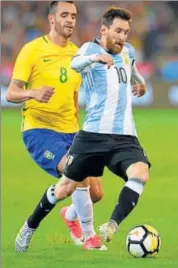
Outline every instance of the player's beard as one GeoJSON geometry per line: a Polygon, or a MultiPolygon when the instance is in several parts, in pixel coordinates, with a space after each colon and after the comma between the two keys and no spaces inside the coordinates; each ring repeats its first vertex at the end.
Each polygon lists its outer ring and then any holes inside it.
{"type": "Polygon", "coordinates": [[[112,39],[108,34],[106,41],[106,45],[109,52],[113,54],[117,54],[121,52],[123,47],[123,45],[121,45],[117,46],[115,43],[115,41],[114,43],[112,39]]]}
{"type": "Polygon", "coordinates": [[[60,25],[62,24],[56,23],[55,22],[55,27],[54,27],[56,32],[61,36],[65,38],[66,38],[66,39],[71,37],[73,33],[73,29],[70,29],[65,26],[60,25]]]}

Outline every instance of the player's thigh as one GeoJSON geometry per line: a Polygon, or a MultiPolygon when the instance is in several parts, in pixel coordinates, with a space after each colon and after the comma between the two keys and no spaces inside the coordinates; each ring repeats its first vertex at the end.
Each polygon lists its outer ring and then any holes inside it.
{"type": "Polygon", "coordinates": [[[138,164],[142,167],[145,167],[148,171],[150,166],[151,166],[149,161],[142,148],[130,147],[128,147],[123,149],[114,151],[111,155],[109,160],[108,167],[113,173],[119,176],[125,180],[126,181],[135,175],[139,176],[141,173],[140,174],[129,170],[129,167],[136,165],[138,167],[137,163],[138,164]]]}
{"type": "Polygon", "coordinates": [[[104,167],[105,163],[104,162],[104,155],[102,154],[88,153],[83,153],[79,154],[69,154],[67,160],[65,164],[64,172],[65,176],[75,181],[80,182],[81,182],[88,177],[99,177],[103,175],[104,167]]]}
{"type": "Polygon", "coordinates": [[[44,170],[51,175],[58,178],[61,176],[62,169],[62,167],[60,171],[59,167],[59,163],[64,162],[65,158],[65,156],[68,150],[72,143],[74,135],[65,135],[65,140],[63,134],[58,133],[48,130],[34,129],[29,131],[25,131],[23,134],[23,138],[26,148],[35,162],[44,170]]]}

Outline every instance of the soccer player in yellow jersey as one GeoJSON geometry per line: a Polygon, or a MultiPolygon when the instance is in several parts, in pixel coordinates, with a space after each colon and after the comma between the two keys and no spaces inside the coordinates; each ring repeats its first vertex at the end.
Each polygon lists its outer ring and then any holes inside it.
{"type": "MultiPolygon", "coordinates": [[[[13,73],[12,79],[7,92],[6,100],[17,103],[24,102],[23,115],[22,134],[25,145],[32,158],[36,161],[38,165],[50,174],[58,178],[63,171],[63,166],[66,158],[66,154],[73,141],[75,135],[78,130],[77,114],[78,110],[78,91],[81,81],[80,75],[70,68],[71,58],[76,54],[77,48],[73,43],[69,41],[75,27],[77,13],[75,4],[71,1],[53,1],[50,5],[48,18],[50,26],[50,31],[48,35],[37,38],[24,46],[17,58],[13,73]]],[[[82,244],[84,234],[85,240],[84,244],[86,249],[91,248],[98,248],[102,247],[100,238],[96,236],[93,226],[93,213],[88,184],[87,180],[83,185],[81,183],[73,195],[73,204],[67,208],[61,209],[61,215],[65,223],[70,230],[71,235],[76,244],[82,244]],[[81,230],[77,215],[81,222],[82,230],[81,230]]],[[[47,190],[42,197],[39,203],[31,215],[27,220],[16,237],[15,246],[17,251],[22,252],[27,250],[32,236],[42,220],[46,217],[58,201],[54,195],[55,185],[51,185],[47,190]]],[[[98,201],[102,194],[100,190],[100,184],[98,179],[98,185],[91,182],[90,191],[94,201],[98,201]]]]}

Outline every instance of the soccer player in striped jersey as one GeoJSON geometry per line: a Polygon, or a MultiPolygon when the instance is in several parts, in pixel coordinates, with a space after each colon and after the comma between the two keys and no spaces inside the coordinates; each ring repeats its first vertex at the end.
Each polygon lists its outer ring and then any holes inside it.
{"type": "Polygon", "coordinates": [[[100,31],[101,37],[92,42],[85,43],[79,50],[73,59],[71,64],[72,68],[81,74],[83,79],[83,83],[86,93],[86,116],[83,129],[78,132],[71,147],[62,179],[62,184],[56,186],[55,193],[57,199],[61,200],[74,191],[78,181],[82,181],[88,176],[102,176],[105,165],[115,174],[124,179],[125,184],[118,197],[118,201],[108,222],[100,226],[101,234],[106,241],[110,241],[117,231],[120,224],[130,213],[138,203],[139,198],[143,191],[145,183],[149,180],[149,170],[150,164],[138,140],[132,112],[132,94],[140,97],[145,94],[146,88],[145,82],[143,78],[138,72],[135,63],[135,52],[133,46],[126,42],[130,29],[131,19],[132,15],[129,11],[116,7],[112,7],[105,11],[100,31]]]}
{"type": "MultiPolygon", "coordinates": [[[[63,170],[63,166],[66,159],[66,153],[71,145],[78,128],[77,112],[78,110],[78,91],[81,81],[81,76],[74,70],[70,66],[71,59],[76,53],[78,48],[69,40],[75,28],[77,12],[75,4],[71,1],[53,1],[50,6],[48,18],[50,26],[50,30],[49,34],[38,38],[27,44],[23,47],[16,61],[11,82],[7,92],[7,100],[15,103],[25,102],[23,113],[22,135],[26,147],[31,156],[42,169],[55,177],[59,178],[63,170]]],[[[99,248],[102,246],[100,238],[95,235],[93,225],[92,204],[89,191],[88,181],[77,186],[72,198],[74,203],[70,207],[62,209],[61,215],[65,223],[70,230],[71,235],[76,244],[81,244],[84,233],[85,239],[84,248],[99,248]],[[78,220],[76,220],[77,214],[83,228],[83,234],[78,220]]],[[[15,247],[17,251],[27,251],[31,239],[35,231],[39,226],[40,222],[45,218],[54,207],[57,201],[54,195],[55,185],[52,185],[47,189],[36,208],[28,218],[18,234],[15,241],[15,247]]],[[[95,185],[91,182],[90,190],[92,194],[93,199],[100,199],[100,184],[99,178],[94,181],[95,185]],[[98,185],[95,181],[98,180],[98,185]]]]}

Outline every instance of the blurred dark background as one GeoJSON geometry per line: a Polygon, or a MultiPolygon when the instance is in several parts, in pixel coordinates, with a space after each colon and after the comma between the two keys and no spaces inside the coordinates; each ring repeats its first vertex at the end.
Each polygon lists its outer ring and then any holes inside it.
{"type": "MultiPolygon", "coordinates": [[[[150,1],[144,2],[110,1],[76,1],[78,13],[77,27],[72,40],[79,46],[84,42],[91,40],[99,34],[101,17],[105,10],[111,5],[116,5],[129,9],[133,14],[132,30],[129,37],[129,41],[133,44],[136,50],[136,55],[137,65],[140,71],[148,81],[149,93],[145,102],[146,104],[153,103],[156,97],[151,96],[154,94],[162,97],[162,91],[165,93],[163,97],[163,103],[167,108],[170,105],[174,107],[178,106],[178,16],[178,2],[169,1],[165,2],[150,1]],[[154,92],[158,89],[158,93],[154,92]]],[[[3,86],[3,93],[5,91],[10,79],[15,59],[23,44],[30,41],[35,38],[48,32],[47,8],[50,1],[1,1],[2,13],[1,60],[1,82],[3,86]]],[[[80,101],[82,105],[84,102],[82,92],[81,91],[80,101]]],[[[162,105],[158,99],[158,105],[156,100],[155,108],[162,105]]],[[[2,93],[2,103],[6,103],[2,93]]],[[[144,99],[143,98],[140,105],[144,106],[144,99]]],[[[134,104],[138,104],[136,99],[134,99],[134,104]]]]}

